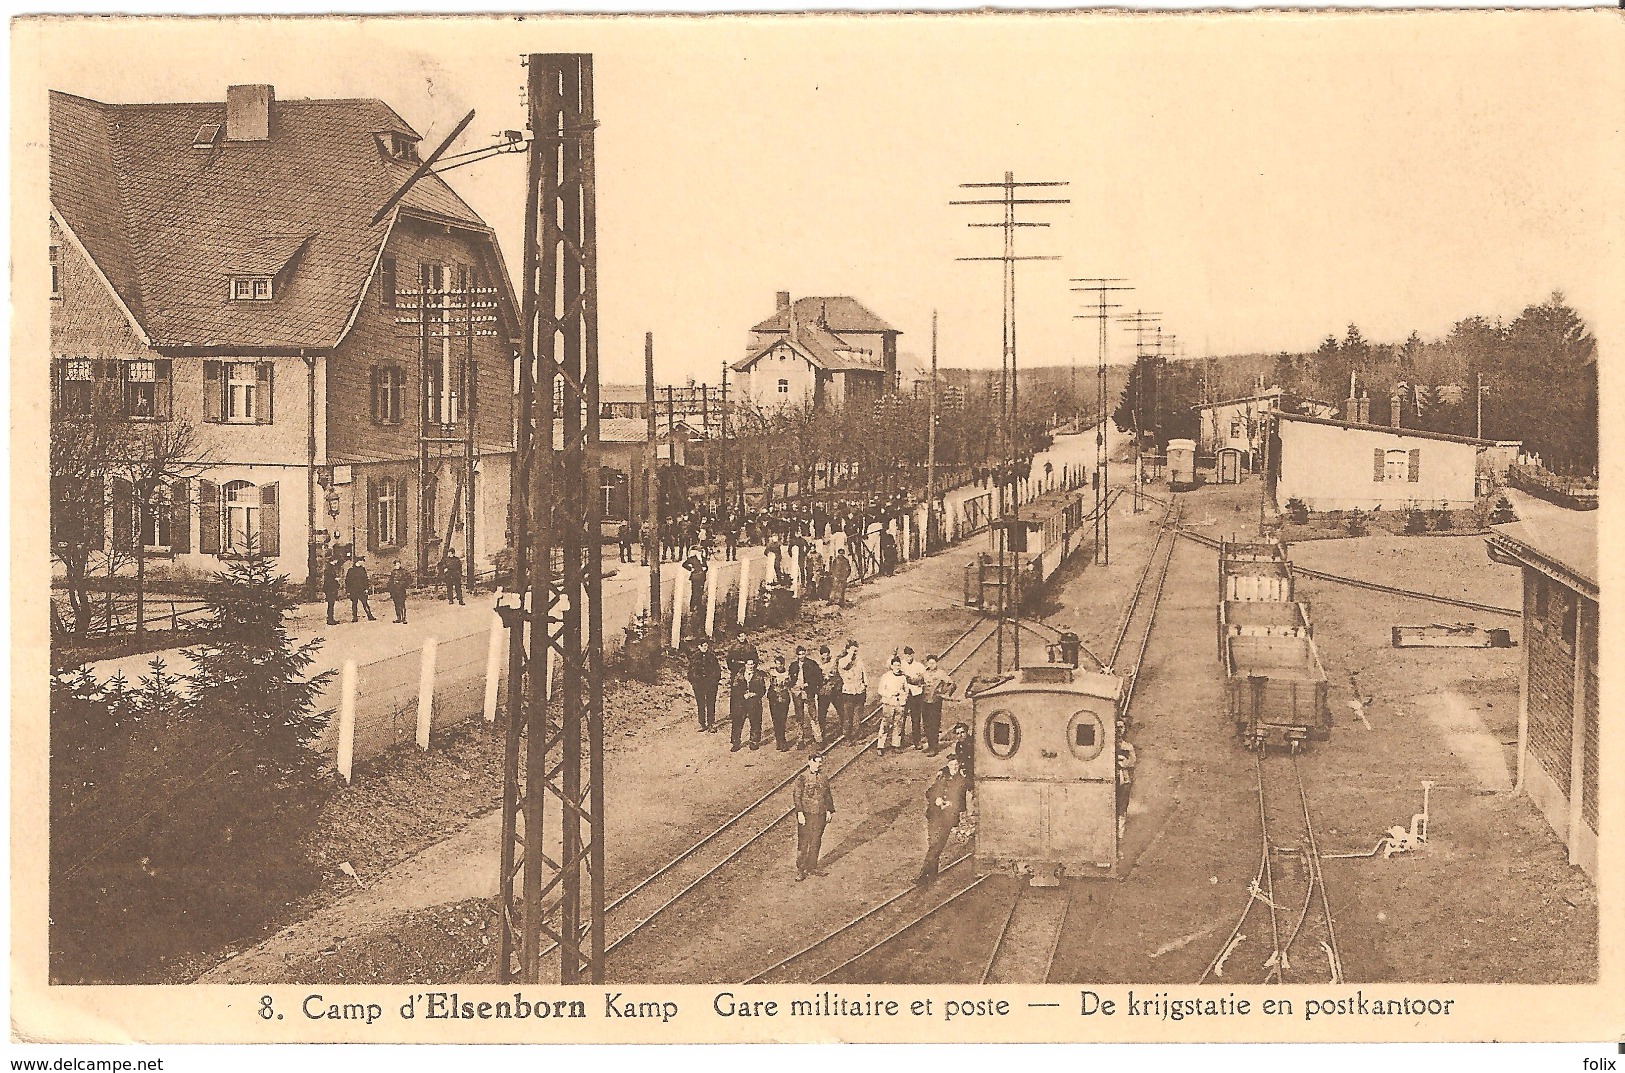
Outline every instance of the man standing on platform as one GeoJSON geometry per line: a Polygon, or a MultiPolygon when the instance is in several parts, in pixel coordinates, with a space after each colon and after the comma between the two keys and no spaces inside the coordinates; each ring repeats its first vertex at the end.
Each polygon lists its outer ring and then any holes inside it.
{"type": "Polygon", "coordinates": [[[843,608],[847,606],[846,601],[846,589],[852,574],[852,564],[846,553],[845,547],[836,549],[835,556],[830,565],[831,589],[829,601],[843,608]]]}
{"type": "Polygon", "coordinates": [[[821,850],[821,840],[827,822],[833,818],[834,806],[829,777],[821,770],[822,756],[815,752],[809,759],[805,769],[796,781],[793,803],[797,819],[797,881],[804,880],[808,874],[823,876],[828,874],[818,867],[821,850]]]}
{"type": "Polygon", "coordinates": [[[352,605],[352,622],[359,621],[359,610],[365,610],[369,622],[375,620],[368,598],[370,593],[370,581],[364,558],[357,558],[345,573],[345,592],[352,605]]]}
{"type": "Polygon", "coordinates": [[[448,550],[441,564],[441,575],[444,583],[447,603],[464,604],[463,581],[463,564],[455,549],[448,550]]]}
{"type": "Polygon", "coordinates": [[[329,558],[324,568],[322,585],[327,607],[327,625],[338,624],[335,614],[335,608],[341,592],[340,580],[342,563],[338,558],[329,558]]]}
{"type": "Polygon", "coordinates": [[[406,601],[410,583],[410,576],[398,559],[387,578],[386,587],[392,600],[396,623],[403,624],[407,623],[407,610],[406,601]]]}

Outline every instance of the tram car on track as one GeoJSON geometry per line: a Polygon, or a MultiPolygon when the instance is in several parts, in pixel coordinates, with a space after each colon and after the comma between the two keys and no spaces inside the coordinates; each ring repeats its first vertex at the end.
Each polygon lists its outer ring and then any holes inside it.
{"type": "Polygon", "coordinates": [[[974,787],[979,813],[974,851],[979,873],[1002,872],[1029,879],[1035,885],[1055,885],[1064,877],[1115,875],[1118,859],[1119,823],[1118,705],[1125,684],[1121,678],[1054,663],[1026,667],[977,692],[973,698],[975,745],[974,787]]]}
{"type": "Polygon", "coordinates": [[[1250,750],[1266,750],[1273,746],[1297,753],[1307,741],[1329,741],[1331,722],[1326,675],[1313,638],[1305,636],[1240,636],[1225,637],[1225,699],[1227,714],[1243,744],[1250,750]]]}
{"type": "Polygon", "coordinates": [[[1021,507],[1006,530],[998,520],[989,528],[989,551],[980,552],[965,568],[964,591],[966,605],[986,611],[999,606],[999,588],[1012,584],[1010,574],[1020,569],[1024,604],[1029,601],[1029,593],[1036,593],[1085,542],[1086,509],[1083,494],[1077,491],[1059,491],[1046,494],[1021,507]],[[1010,533],[1001,570],[998,548],[1002,532],[1010,533]]]}

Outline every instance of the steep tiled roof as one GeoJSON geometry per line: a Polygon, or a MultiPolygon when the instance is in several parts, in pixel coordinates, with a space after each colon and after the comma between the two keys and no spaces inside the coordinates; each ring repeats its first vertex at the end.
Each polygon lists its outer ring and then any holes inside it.
{"type": "MultiPolygon", "coordinates": [[[[796,300],[793,305],[799,325],[821,325],[836,333],[845,331],[882,332],[898,331],[850,296],[829,296],[825,297],[805,297],[796,300]]],[[[780,310],[771,317],[755,325],[752,331],[788,331],[788,311],[780,310]]]]}
{"type": "MultiPolygon", "coordinates": [[[[156,345],[330,348],[340,340],[369,278],[394,217],[369,225],[372,216],[416,166],[381,154],[374,133],[388,131],[419,137],[386,103],[371,99],[274,101],[268,141],[235,143],[224,139],[225,103],[109,105],[54,91],[51,95],[51,200],[156,345]],[[274,273],[287,266],[272,302],[228,301],[228,275],[274,273]],[[212,148],[192,148],[201,128],[223,127],[212,148]]],[[[438,176],[426,175],[414,185],[397,212],[468,226],[489,235],[489,228],[438,176]]]]}
{"type": "Polygon", "coordinates": [[[870,371],[878,373],[883,371],[878,357],[871,354],[865,359],[864,352],[850,349],[847,343],[830,332],[811,325],[797,324],[796,336],[777,339],[735,363],[732,367],[735,371],[744,372],[776,346],[786,345],[815,366],[830,371],[870,371]]]}

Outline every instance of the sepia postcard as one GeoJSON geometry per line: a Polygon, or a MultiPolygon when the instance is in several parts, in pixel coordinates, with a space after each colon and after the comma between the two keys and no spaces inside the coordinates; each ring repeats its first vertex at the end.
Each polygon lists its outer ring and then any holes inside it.
{"type": "Polygon", "coordinates": [[[1620,396],[1603,360],[1625,323],[1625,28],[1616,9],[1562,11],[1030,13],[710,16],[26,17],[12,21],[12,1035],[17,1043],[1354,1042],[1625,1042],[1622,732],[1602,574],[1620,396]]]}

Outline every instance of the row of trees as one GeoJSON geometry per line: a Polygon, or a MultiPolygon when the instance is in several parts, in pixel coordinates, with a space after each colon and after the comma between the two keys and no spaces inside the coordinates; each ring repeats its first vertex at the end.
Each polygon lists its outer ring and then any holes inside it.
{"type": "MultiPolygon", "coordinates": [[[[817,406],[810,400],[766,406],[748,400],[734,411],[734,463],[742,468],[746,485],[770,488],[793,480],[805,488],[814,474],[847,473],[864,475],[865,486],[881,492],[906,485],[923,485],[930,439],[931,407],[926,397],[889,395],[883,398],[855,401],[841,407],[817,406]]],[[[967,467],[997,464],[1003,460],[999,424],[999,401],[995,393],[956,394],[936,407],[935,460],[941,475],[967,467]]],[[[1025,410],[1012,438],[1012,451],[1020,457],[1041,449],[1049,442],[1053,414],[1031,412],[1025,410]]]]}
{"type": "Polygon", "coordinates": [[[1482,384],[1482,433],[1486,438],[1519,440],[1558,473],[1593,474],[1598,460],[1598,381],[1595,338],[1583,319],[1556,291],[1545,302],[1527,305],[1511,323],[1477,314],[1458,321],[1444,338],[1428,341],[1414,331],[1401,343],[1375,343],[1365,339],[1356,325],[1350,324],[1341,338],[1329,335],[1312,355],[1280,355],[1274,375],[1281,387],[1338,403],[1346,397],[1351,373],[1371,399],[1371,421],[1390,424],[1392,399],[1397,390],[1401,401],[1401,425],[1468,436],[1479,433],[1479,401],[1473,394],[1482,384]]]}
{"type": "Polygon", "coordinates": [[[1391,425],[1393,397],[1400,398],[1399,424],[1408,428],[1495,439],[1519,440],[1557,473],[1587,475],[1595,472],[1598,456],[1598,379],[1595,340],[1585,321],[1556,291],[1545,302],[1529,305],[1510,323],[1480,315],[1460,319],[1442,339],[1424,340],[1417,331],[1399,343],[1372,342],[1352,323],[1341,336],[1329,335],[1313,353],[1173,362],[1150,354],[1138,358],[1113,416],[1118,425],[1162,446],[1173,437],[1195,438],[1199,430],[1198,409],[1206,397],[1223,398],[1251,391],[1261,379],[1290,393],[1342,406],[1354,378],[1358,391],[1370,397],[1370,422],[1391,425]]]}

